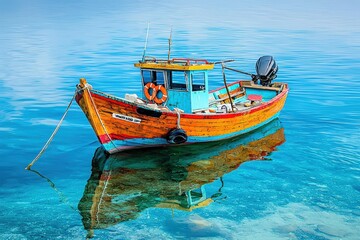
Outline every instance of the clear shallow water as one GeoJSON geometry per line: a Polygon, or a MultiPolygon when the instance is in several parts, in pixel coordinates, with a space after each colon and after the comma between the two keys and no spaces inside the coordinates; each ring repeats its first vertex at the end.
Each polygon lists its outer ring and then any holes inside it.
{"type": "MultiPolygon", "coordinates": [[[[74,92],[74,88],[80,77],[86,77],[95,88],[122,96],[127,92],[138,93],[138,70],[131,65],[142,56],[147,23],[151,22],[147,55],[166,57],[168,36],[172,25],[173,29],[172,56],[200,57],[212,60],[237,59],[230,65],[253,73],[256,60],[262,55],[274,55],[280,68],[277,80],[289,83],[291,90],[280,118],[286,141],[267,156],[272,161],[249,161],[223,175],[222,199],[190,212],[163,208],[149,207],[139,213],[135,219],[116,224],[94,231],[94,239],[183,239],[187,238],[238,239],[358,239],[360,220],[360,107],[360,71],[360,21],[357,16],[358,2],[316,1],[265,3],[261,1],[233,1],[222,3],[215,1],[189,1],[179,7],[172,2],[154,4],[147,1],[134,1],[130,3],[85,1],[54,3],[39,0],[29,3],[25,1],[0,1],[0,167],[0,239],[84,239],[87,235],[78,206],[92,173],[91,161],[99,144],[87,121],[78,107],[73,105],[61,129],[44,155],[33,168],[43,176],[23,169],[34,158],[48,138],[62,115],[74,92]]],[[[205,186],[214,192],[222,185],[218,178],[205,186]]],[[[212,88],[221,85],[222,79],[212,82],[212,88]]],[[[215,71],[213,77],[220,77],[221,71],[215,71]]]]}

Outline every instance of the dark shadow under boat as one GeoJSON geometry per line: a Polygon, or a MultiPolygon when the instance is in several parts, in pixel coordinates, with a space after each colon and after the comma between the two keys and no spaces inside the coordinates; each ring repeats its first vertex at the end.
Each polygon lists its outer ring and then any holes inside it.
{"type": "Polygon", "coordinates": [[[85,188],[83,196],[78,205],[82,217],[84,228],[88,230],[106,228],[121,222],[136,219],[143,210],[153,207],[176,209],[190,211],[197,208],[206,206],[222,197],[221,189],[224,183],[222,179],[223,175],[236,169],[244,162],[252,160],[266,160],[266,157],[285,141],[284,131],[278,119],[250,133],[229,140],[218,142],[169,148],[158,148],[124,152],[108,156],[102,146],[96,150],[92,161],[92,172],[85,188]],[[210,194],[206,193],[204,185],[213,182],[220,178],[221,185],[218,191],[210,194]]]}

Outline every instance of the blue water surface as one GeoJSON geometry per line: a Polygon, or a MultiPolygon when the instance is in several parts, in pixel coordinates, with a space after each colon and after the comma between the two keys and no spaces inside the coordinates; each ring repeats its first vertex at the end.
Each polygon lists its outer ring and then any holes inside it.
{"type": "MultiPolygon", "coordinates": [[[[92,171],[92,159],[99,143],[84,115],[76,104],[72,106],[59,132],[42,157],[33,167],[34,172],[23,170],[37,154],[50,136],[72,97],[79,78],[84,77],[97,89],[120,96],[129,93],[140,94],[138,69],[132,66],[142,57],[148,22],[150,27],[147,56],[167,57],[168,39],[172,27],[172,57],[204,58],[213,61],[236,59],[230,66],[254,73],[255,62],[262,55],[273,55],[279,65],[278,80],[290,85],[290,94],[279,118],[287,139],[265,158],[272,161],[249,161],[206,184],[212,190],[220,188],[223,197],[207,206],[188,211],[153,206],[140,211],[136,218],[112,224],[93,231],[93,239],[360,239],[360,20],[358,13],[360,2],[355,0],[340,1],[330,0],[280,1],[243,0],[219,1],[213,0],[185,1],[90,1],[0,0],[0,239],[85,239],[89,233],[84,227],[79,203],[83,197],[92,171]]],[[[221,69],[217,66],[212,76],[211,88],[222,85],[221,69]]]]}

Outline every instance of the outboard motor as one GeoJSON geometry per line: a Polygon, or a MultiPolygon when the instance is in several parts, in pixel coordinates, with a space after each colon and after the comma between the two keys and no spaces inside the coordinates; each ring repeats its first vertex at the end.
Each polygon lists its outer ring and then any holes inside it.
{"type": "Polygon", "coordinates": [[[268,86],[270,85],[272,80],[276,78],[277,76],[278,67],[273,57],[271,56],[262,56],[257,60],[256,65],[256,70],[257,74],[256,78],[260,80],[260,84],[264,86],[268,86]]]}

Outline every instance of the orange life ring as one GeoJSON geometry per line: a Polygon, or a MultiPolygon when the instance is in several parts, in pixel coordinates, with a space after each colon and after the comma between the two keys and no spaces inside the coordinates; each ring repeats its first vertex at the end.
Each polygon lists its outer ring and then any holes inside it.
{"type": "Polygon", "coordinates": [[[154,99],[155,103],[160,104],[164,103],[167,99],[168,98],[167,93],[167,92],[166,88],[162,85],[157,85],[155,89],[156,90],[155,93],[156,91],[155,97],[154,99]],[[162,95],[161,98],[158,98],[157,95],[159,91],[163,94],[162,95]]]}
{"type": "Polygon", "coordinates": [[[154,83],[151,82],[147,83],[144,87],[144,93],[146,98],[151,101],[156,97],[156,94],[157,92],[155,88],[156,88],[156,85],[154,83]],[[150,94],[150,90],[152,90],[151,96],[150,94]]]}

